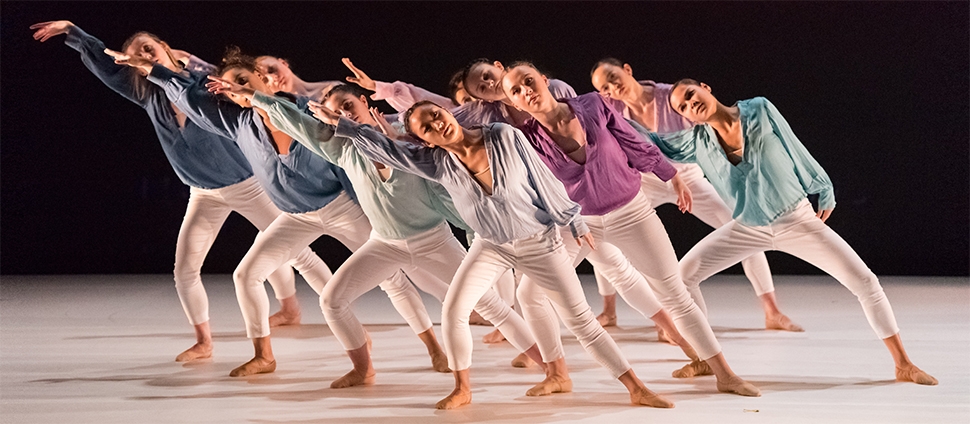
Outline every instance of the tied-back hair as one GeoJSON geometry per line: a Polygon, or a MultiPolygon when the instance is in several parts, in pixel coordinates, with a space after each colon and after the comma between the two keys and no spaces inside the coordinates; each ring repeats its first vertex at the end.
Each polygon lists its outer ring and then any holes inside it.
{"type": "MultiPolygon", "coordinates": [[[[354,84],[339,84],[332,87],[323,97],[322,101],[325,102],[329,100],[333,96],[337,94],[348,94],[354,97],[358,98],[362,96],[366,99],[368,96],[368,92],[364,89],[354,84]]],[[[369,105],[369,103],[365,99],[365,103],[369,105]]]]}
{"type": "MultiPolygon", "coordinates": [[[[449,96],[453,102],[455,106],[461,106],[457,98],[457,93],[460,88],[464,88],[464,76],[467,76],[467,70],[462,69],[455,72],[450,79],[448,85],[449,96]]],[[[469,97],[475,98],[468,93],[469,97]]],[[[467,93],[467,88],[465,90],[467,93]]]]}
{"type": "Polygon", "coordinates": [[[224,75],[228,70],[239,68],[254,72],[256,71],[256,61],[254,57],[242,53],[241,49],[237,46],[231,45],[227,47],[220,64],[216,71],[216,75],[224,75]]]}
{"type": "Polygon", "coordinates": [[[479,58],[473,60],[466,65],[453,79],[456,78],[464,85],[467,87],[467,79],[469,75],[471,70],[477,65],[482,64],[490,64],[493,62],[486,58],[479,58]]]}
{"type": "Polygon", "coordinates": [[[613,57],[606,57],[601,59],[595,63],[590,72],[590,76],[591,78],[597,69],[604,65],[612,65],[617,67],[622,68],[625,63],[613,57]]]}
{"type": "Polygon", "coordinates": [[[402,119],[405,129],[408,135],[418,140],[425,141],[416,135],[411,129],[410,122],[410,118],[414,111],[418,108],[425,105],[432,105],[436,106],[441,107],[441,106],[434,102],[429,100],[423,100],[417,102],[404,112],[402,119]]]}
{"type": "MultiPolygon", "coordinates": [[[[671,87],[670,91],[671,93],[680,85],[694,85],[699,86],[700,84],[698,81],[690,78],[682,78],[674,83],[671,87]]],[[[668,106],[677,111],[670,103],[670,98],[668,95],[668,106]]]]}

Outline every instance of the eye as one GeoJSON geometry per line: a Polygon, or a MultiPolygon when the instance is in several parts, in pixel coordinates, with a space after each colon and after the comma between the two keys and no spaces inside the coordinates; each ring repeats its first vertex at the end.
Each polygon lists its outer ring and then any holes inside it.
{"type": "Polygon", "coordinates": [[[517,87],[513,87],[511,91],[512,94],[518,94],[520,91],[521,90],[517,87]]]}
{"type": "Polygon", "coordinates": [[[525,79],[524,83],[527,85],[532,85],[533,81],[534,81],[533,78],[529,77],[525,79]]]}
{"type": "Polygon", "coordinates": [[[433,113],[433,118],[437,119],[438,117],[439,119],[439,115],[440,115],[438,111],[436,109],[433,113]]]}

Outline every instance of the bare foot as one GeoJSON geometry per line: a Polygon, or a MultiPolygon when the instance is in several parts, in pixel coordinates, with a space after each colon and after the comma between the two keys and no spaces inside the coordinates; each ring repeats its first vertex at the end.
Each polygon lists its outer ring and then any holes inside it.
{"type": "Polygon", "coordinates": [[[360,374],[356,369],[353,369],[343,376],[332,382],[330,387],[334,389],[344,388],[363,385],[370,385],[374,384],[376,375],[373,371],[368,375],[365,376],[360,374]]]}
{"type": "Polygon", "coordinates": [[[572,380],[556,376],[551,376],[527,390],[526,395],[529,396],[543,396],[555,393],[567,393],[572,391],[572,380]]]}
{"type": "Polygon", "coordinates": [[[673,408],[675,404],[662,396],[644,387],[643,388],[639,388],[630,394],[631,403],[634,405],[642,405],[660,408],[673,408]]]}
{"type": "Polygon", "coordinates": [[[211,344],[206,344],[196,343],[196,344],[179,354],[176,358],[176,362],[185,362],[202,359],[211,358],[213,349],[211,344]]]}
{"type": "Polygon", "coordinates": [[[677,343],[669,337],[665,331],[662,328],[658,326],[657,329],[658,342],[664,342],[672,345],[677,346],[677,343]]]}
{"type": "Polygon", "coordinates": [[[491,326],[492,324],[475,311],[473,310],[469,318],[469,325],[491,326]]]}
{"type": "Polygon", "coordinates": [[[520,353],[511,361],[511,365],[516,368],[527,368],[535,363],[529,356],[524,353],[520,353]]]}
{"type": "Polygon", "coordinates": [[[752,384],[747,382],[738,376],[735,376],[724,382],[718,380],[716,384],[718,391],[728,393],[734,393],[743,396],[760,397],[761,394],[759,389],[752,384]]]}
{"type": "Polygon", "coordinates": [[[453,392],[436,404],[436,409],[454,409],[471,403],[472,397],[470,392],[461,391],[456,388],[453,392]]]}
{"type": "Polygon", "coordinates": [[[922,385],[937,385],[939,381],[914,365],[912,365],[906,368],[895,368],[896,380],[902,382],[913,382],[922,385]]]}
{"type": "Polygon", "coordinates": [[[240,377],[264,373],[271,373],[275,371],[276,367],[276,361],[272,360],[268,361],[263,358],[254,358],[231,371],[230,377],[240,377]]]}
{"type": "Polygon", "coordinates": [[[483,342],[488,344],[499,343],[506,340],[505,336],[497,329],[483,336],[483,342]]]}
{"type": "Polygon", "coordinates": [[[603,328],[617,325],[617,319],[616,315],[607,315],[606,313],[602,313],[596,317],[597,320],[603,328]]]}
{"type": "Polygon", "coordinates": [[[677,378],[688,378],[698,376],[714,375],[714,373],[706,361],[695,360],[681,368],[672,372],[672,377],[677,378]]]}
{"type": "Polygon", "coordinates": [[[299,325],[301,320],[301,312],[298,310],[294,312],[281,310],[269,317],[270,327],[275,327],[291,325],[299,325]]]}
{"type": "Polygon", "coordinates": [[[779,314],[774,316],[765,318],[765,329],[776,330],[795,332],[803,332],[804,330],[802,327],[794,323],[784,314],[779,314]]]}
{"type": "Polygon", "coordinates": [[[452,372],[448,365],[448,359],[444,352],[439,350],[432,354],[431,353],[431,357],[433,368],[436,372],[447,373],[452,372]]]}

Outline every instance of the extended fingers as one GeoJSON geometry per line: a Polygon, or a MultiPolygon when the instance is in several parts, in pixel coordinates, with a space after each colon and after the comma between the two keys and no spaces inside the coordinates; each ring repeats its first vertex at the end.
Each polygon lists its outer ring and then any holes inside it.
{"type": "Polygon", "coordinates": [[[55,22],[56,21],[45,21],[47,22],[36,23],[30,26],[29,29],[35,29],[43,27],[55,22]]]}

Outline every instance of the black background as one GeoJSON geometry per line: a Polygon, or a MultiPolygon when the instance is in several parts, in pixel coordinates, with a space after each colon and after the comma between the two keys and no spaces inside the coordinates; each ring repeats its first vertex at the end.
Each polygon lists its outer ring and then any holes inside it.
{"type": "MultiPolygon", "coordinates": [[[[43,44],[33,41],[28,25],[46,20],[70,20],[114,49],[138,29],[152,31],[172,45],[216,63],[227,44],[237,44],[250,54],[273,54],[290,59],[294,71],[307,81],[340,79],[349,74],[339,60],[347,56],[376,80],[404,80],[443,94],[449,75],[477,56],[505,62],[529,59],[583,93],[590,91],[589,69],[596,60],[611,55],[632,64],[636,78],[668,82],[687,76],[709,83],[723,104],[760,95],[771,99],[834,182],[838,206],[829,223],[879,275],[969,275],[968,151],[970,31],[967,2],[738,3],[443,3],[109,2],[51,3],[4,2],[0,3],[2,160],[0,272],[6,274],[171,273],[175,241],[189,194],[164,157],[146,113],[106,88],[82,66],[77,53],[63,45],[63,35],[43,44]]],[[[251,244],[256,229],[235,214],[226,223],[207,259],[203,272],[230,273],[251,244]]],[[[659,210],[679,256],[709,231],[697,219],[682,216],[669,204],[659,210]]],[[[775,274],[819,272],[808,264],[781,253],[768,255],[775,274]]],[[[325,236],[312,246],[334,268],[350,253],[325,236]]]]}

